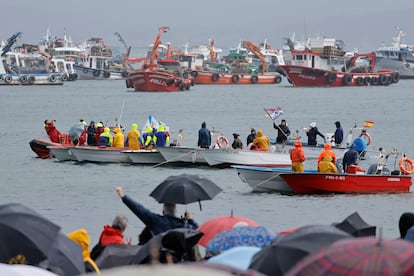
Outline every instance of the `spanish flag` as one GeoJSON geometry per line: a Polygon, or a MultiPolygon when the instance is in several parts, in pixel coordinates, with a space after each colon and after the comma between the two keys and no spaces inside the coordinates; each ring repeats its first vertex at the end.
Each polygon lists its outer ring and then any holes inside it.
{"type": "Polygon", "coordinates": [[[375,122],[371,121],[364,121],[363,129],[364,128],[370,128],[374,126],[375,124],[375,122]]]}

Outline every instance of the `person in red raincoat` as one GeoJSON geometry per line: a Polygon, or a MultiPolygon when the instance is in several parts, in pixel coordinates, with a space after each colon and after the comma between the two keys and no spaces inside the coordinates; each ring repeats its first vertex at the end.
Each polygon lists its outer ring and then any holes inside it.
{"type": "Polygon", "coordinates": [[[44,126],[45,130],[49,137],[51,141],[55,143],[59,143],[59,138],[61,134],[62,133],[58,130],[56,128],[54,125],[54,120],[49,121],[47,120],[44,121],[44,126]]]}

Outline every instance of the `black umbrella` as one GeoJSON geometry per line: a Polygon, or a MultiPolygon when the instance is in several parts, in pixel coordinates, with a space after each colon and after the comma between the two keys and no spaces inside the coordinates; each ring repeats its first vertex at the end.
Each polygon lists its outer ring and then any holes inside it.
{"type": "Polygon", "coordinates": [[[65,235],[63,233],[59,233],[52,247],[47,256],[48,261],[47,263],[49,268],[55,267],[59,268],[67,275],[77,275],[85,273],[85,266],[83,258],[82,247],[70,239],[65,235]]]}
{"type": "Polygon", "coordinates": [[[334,223],[333,225],[339,229],[344,231],[350,234],[355,237],[375,236],[376,234],[376,226],[373,226],[366,223],[360,216],[358,212],[354,212],[354,213],[350,215],[341,222],[339,223],[334,223]]]}
{"type": "Polygon", "coordinates": [[[132,259],[137,253],[141,246],[136,245],[118,244],[112,244],[104,247],[102,253],[96,258],[95,262],[97,266],[101,269],[105,269],[125,265],[129,265],[132,259]]]}
{"type": "Polygon", "coordinates": [[[166,179],[162,182],[152,191],[150,195],[154,198],[160,203],[187,204],[198,201],[200,205],[200,211],[201,209],[201,200],[210,200],[214,198],[222,189],[209,179],[197,175],[183,174],[175,176],[171,176],[166,179]]]}
{"type": "Polygon", "coordinates": [[[283,275],[301,259],[311,253],[319,251],[322,248],[327,246],[340,239],[351,238],[349,234],[338,229],[330,225],[311,225],[302,227],[290,234],[283,236],[278,236],[272,243],[272,244],[264,248],[256,254],[254,256],[249,267],[250,268],[270,276],[275,275],[283,275]]]}
{"type": "Polygon", "coordinates": [[[0,205],[0,263],[19,262],[26,262],[29,264],[37,264],[46,258],[49,251],[52,247],[55,239],[58,234],[60,227],[40,215],[33,210],[21,204],[15,203],[0,205]]]}
{"type": "Polygon", "coordinates": [[[189,259],[190,252],[192,248],[196,245],[200,238],[202,237],[203,233],[192,229],[184,228],[176,228],[159,234],[154,237],[144,245],[132,259],[131,264],[141,264],[150,263],[154,257],[158,257],[158,261],[162,263],[166,263],[166,254],[171,254],[178,263],[182,259],[189,259]]]}

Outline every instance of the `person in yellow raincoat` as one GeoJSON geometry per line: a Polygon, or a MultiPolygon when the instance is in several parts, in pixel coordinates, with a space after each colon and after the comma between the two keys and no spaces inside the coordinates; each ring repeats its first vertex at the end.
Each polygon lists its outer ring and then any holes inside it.
{"type": "Polygon", "coordinates": [[[74,231],[67,234],[68,238],[69,238],[73,241],[81,246],[82,250],[83,258],[85,265],[85,271],[88,272],[96,272],[99,276],[100,272],[100,271],[98,267],[95,262],[91,259],[90,254],[89,248],[90,242],[90,238],[88,233],[86,229],[79,229],[74,231]]]}
{"type": "Polygon", "coordinates": [[[270,151],[269,147],[270,145],[270,140],[268,136],[265,136],[262,130],[258,130],[257,132],[257,136],[253,141],[254,147],[255,145],[255,150],[262,151],[270,151]]]}
{"type": "Polygon", "coordinates": [[[320,163],[326,155],[330,155],[332,158],[332,163],[333,163],[335,167],[336,165],[337,158],[335,152],[332,151],[332,147],[331,144],[327,143],[324,145],[324,149],[320,154],[318,158],[318,168],[320,163]]]}
{"type": "Polygon", "coordinates": [[[141,141],[140,143],[141,136],[140,132],[136,129],[138,129],[138,125],[135,123],[134,122],[131,126],[130,130],[128,131],[126,140],[125,145],[127,147],[130,149],[134,150],[138,150],[141,149],[141,141]]]}
{"type": "Polygon", "coordinates": [[[125,137],[120,128],[118,127],[117,126],[114,130],[115,135],[113,141],[113,147],[122,148],[124,147],[125,141],[125,137]]]}
{"type": "Polygon", "coordinates": [[[320,163],[319,162],[318,171],[321,173],[330,173],[334,174],[338,173],[338,169],[337,168],[332,161],[332,156],[328,154],[326,155],[325,155],[320,163]]]}

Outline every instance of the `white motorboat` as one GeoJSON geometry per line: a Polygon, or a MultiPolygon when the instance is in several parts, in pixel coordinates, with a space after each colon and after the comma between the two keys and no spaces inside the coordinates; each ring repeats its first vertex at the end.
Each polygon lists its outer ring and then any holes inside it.
{"type": "Polygon", "coordinates": [[[132,163],[137,164],[158,164],[164,162],[165,160],[158,150],[147,150],[143,149],[141,150],[125,150],[121,152],[126,155],[127,155],[132,162],[132,163]]]}
{"type": "Polygon", "coordinates": [[[161,147],[157,149],[165,159],[162,163],[185,163],[201,165],[208,165],[208,164],[204,157],[199,153],[205,149],[197,148],[185,147],[177,146],[173,146],[171,147],[161,147]]]}
{"type": "Polygon", "coordinates": [[[122,152],[128,149],[126,148],[105,147],[91,146],[77,146],[69,149],[70,154],[74,156],[78,162],[87,162],[110,163],[131,163],[129,156],[122,152]]]}
{"type": "Polygon", "coordinates": [[[289,154],[277,152],[269,152],[249,150],[218,149],[210,149],[208,150],[200,151],[201,154],[205,159],[210,166],[218,167],[222,168],[229,167],[233,165],[264,166],[265,167],[286,167],[291,166],[291,162],[289,154]]]}

